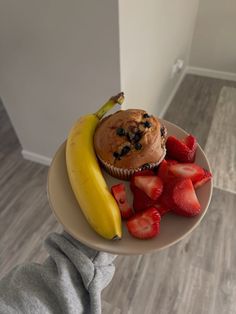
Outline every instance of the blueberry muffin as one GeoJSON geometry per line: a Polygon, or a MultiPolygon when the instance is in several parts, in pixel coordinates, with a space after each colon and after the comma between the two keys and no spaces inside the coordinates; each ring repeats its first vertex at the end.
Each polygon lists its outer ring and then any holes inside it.
{"type": "Polygon", "coordinates": [[[134,172],[146,169],[151,169],[158,165],[164,158],[166,153],[165,145],[167,134],[166,128],[157,118],[143,110],[137,109],[130,109],[126,110],[121,110],[103,119],[98,126],[94,135],[94,146],[96,154],[98,158],[108,173],[117,178],[121,179],[128,180],[134,172]]]}

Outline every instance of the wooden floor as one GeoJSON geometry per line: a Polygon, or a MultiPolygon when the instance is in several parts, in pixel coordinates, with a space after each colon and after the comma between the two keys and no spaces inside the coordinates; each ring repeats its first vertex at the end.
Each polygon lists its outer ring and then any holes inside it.
{"type": "MultiPolygon", "coordinates": [[[[174,246],[159,252],[142,256],[118,256],[115,261],[116,267],[116,272],[111,283],[103,292],[103,313],[108,314],[154,314],[158,313],[163,314],[227,314],[236,313],[236,252],[235,248],[236,236],[234,229],[236,222],[235,208],[236,200],[236,187],[231,186],[232,193],[222,188],[215,188],[209,210],[198,228],[189,236],[174,246]]],[[[21,148],[4,108],[0,104],[0,277],[17,264],[26,261],[44,261],[46,254],[42,247],[43,241],[49,232],[62,230],[50,212],[46,195],[46,181],[48,168],[22,159],[21,148]]],[[[208,154],[211,154],[212,140],[216,127],[218,99],[221,91],[224,86],[236,87],[236,82],[225,81],[188,75],[184,80],[166,114],[165,119],[172,121],[198,137],[199,142],[203,148],[207,146],[208,154]]],[[[231,121],[236,121],[236,105],[233,117],[231,121]]],[[[233,123],[231,133],[236,131],[233,123]]],[[[227,156],[228,151],[224,151],[223,156],[227,156]]]]}
{"type": "Polygon", "coordinates": [[[21,153],[21,147],[7,115],[1,103],[0,104],[0,278],[15,265],[27,261],[44,261],[46,253],[43,247],[43,241],[49,232],[53,230],[62,230],[52,215],[48,204],[46,192],[46,184],[48,168],[44,166],[23,159],[21,153]]]}

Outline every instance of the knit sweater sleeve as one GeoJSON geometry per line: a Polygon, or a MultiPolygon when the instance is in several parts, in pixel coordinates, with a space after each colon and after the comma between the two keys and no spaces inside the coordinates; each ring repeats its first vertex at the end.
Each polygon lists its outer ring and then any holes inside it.
{"type": "Polygon", "coordinates": [[[113,263],[115,256],[107,253],[96,251],[87,247],[65,232],[61,234],[51,233],[45,243],[49,256],[43,264],[25,264],[17,266],[0,281],[0,313],[9,314],[45,313],[56,314],[64,313],[69,314],[86,313],[97,314],[101,313],[101,290],[106,287],[112,278],[115,270],[113,263]]]}

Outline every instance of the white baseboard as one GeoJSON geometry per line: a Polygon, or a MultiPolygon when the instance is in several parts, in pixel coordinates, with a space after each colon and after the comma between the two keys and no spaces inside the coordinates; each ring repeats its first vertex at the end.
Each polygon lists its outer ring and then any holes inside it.
{"type": "Polygon", "coordinates": [[[42,155],[34,153],[35,152],[31,152],[26,150],[22,150],[21,152],[24,159],[39,163],[45,165],[49,166],[51,163],[52,159],[42,155]]]}
{"type": "Polygon", "coordinates": [[[230,72],[226,72],[220,71],[204,68],[189,66],[188,66],[186,70],[187,74],[193,74],[201,76],[204,76],[212,78],[222,79],[227,80],[236,81],[236,73],[230,72]]]}
{"type": "Polygon", "coordinates": [[[186,73],[187,68],[185,67],[182,72],[178,80],[169,96],[163,108],[158,116],[161,118],[163,118],[166,112],[174,97],[182,82],[187,72],[186,73]]]}

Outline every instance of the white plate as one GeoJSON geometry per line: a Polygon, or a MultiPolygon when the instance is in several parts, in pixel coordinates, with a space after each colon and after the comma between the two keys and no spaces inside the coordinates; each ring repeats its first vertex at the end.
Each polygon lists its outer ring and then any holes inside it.
{"type": "MultiPolygon", "coordinates": [[[[104,251],[116,254],[144,254],[150,252],[159,250],[172,245],[182,239],[197,227],[205,214],[211,200],[213,185],[211,180],[197,190],[197,195],[202,209],[200,215],[190,218],[184,217],[169,213],[164,216],[161,221],[160,234],[155,238],[148,240],[142,240],[136,239],[129,235],[125,225],[123,223],[123,236],[121,240],[117,241],[107,240],[98,235],[88,224],[75,198],[68,179],[65,158],[65,143],[63,143],[57,151],[51,164],[48,176],[48,197],[50,205],[57,219],[63,226],[65,230],[75,238],[88,246],[97,250],[104,251]]],[[[178,138],[184,138],[187,134],[185,131],[170,122],[163,120],[169,135],[174,135],[178,138]]],[[[195,162],[202,167],[210,171],[210,166],[206,156],[198,144],[195,162]]],[[[103,172],[106,180],[109,187],[121,181],[114,178],[103,172]]],[[[132,202],[132,194],[129,187],[129,182],[124,181],[126,186],[130,201],[132,202]]]]}

